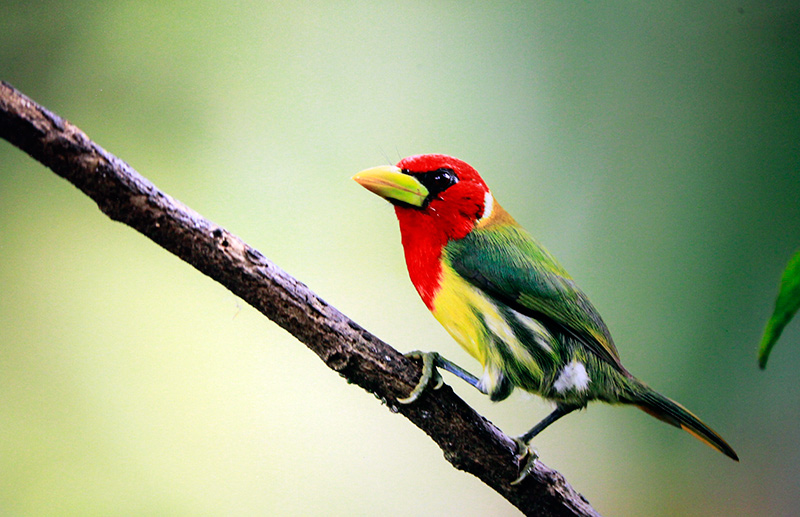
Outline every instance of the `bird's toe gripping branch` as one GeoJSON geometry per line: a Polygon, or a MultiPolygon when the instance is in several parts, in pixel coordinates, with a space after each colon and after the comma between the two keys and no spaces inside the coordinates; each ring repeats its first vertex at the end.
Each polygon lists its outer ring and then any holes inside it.
{"type": "Polygon", "coordinates": [[[435,381],[434,389],[439,389],[443,385],[443,381],[437,370],[437,366],[455,375],[480,391],[481,393],[488,394],[487,390],[483,386],[479,378],[435,352],[429,352],[413,351],[406,354],[406,357],[413,359],[423,359],[423,370],[422,375],[417,385],[407,397],[397,400],[403,404],[409,404],[418,399],[421,394],[430,383],[431,381],[435,381]]]}
{"type": "Polygon", "coordinates": [[[437,370],[436,367],[440,355],[435,352],[424,352],[416,350],[405,354],[405,356],[411,359],[422,359],[423,363],[422,374],[418,383],[407,397],[403,398],[398,398],[397,401],[402,404],[410,404],[416,401],[433,380],[433,389],[439,389],[443,384],[443,380],[437,370]]]}
{"type": "Polygon", "coordinates": [[[517,445],[517,459],[520,466],[520,472],[517,478],[511,482],[512,485],[516,485],[520,483],[534,470],[539,457],[538,452],[527,443],[524,439],[524,437],[516,437],[514,439],[517,445]]]}

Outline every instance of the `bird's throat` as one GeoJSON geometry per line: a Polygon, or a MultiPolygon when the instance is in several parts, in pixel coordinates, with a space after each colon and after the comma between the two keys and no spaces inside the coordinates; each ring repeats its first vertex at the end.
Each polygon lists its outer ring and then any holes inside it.
{"type": "Polygon", "coordinates": [[[415,210],[396,208],[406,263],[410,278],[423,301],[429,310],[433,310],[433,300],[441,286],[442,270],[442,252],[449,239],[448,235],[436,227],[430,217],[415,210]]]}

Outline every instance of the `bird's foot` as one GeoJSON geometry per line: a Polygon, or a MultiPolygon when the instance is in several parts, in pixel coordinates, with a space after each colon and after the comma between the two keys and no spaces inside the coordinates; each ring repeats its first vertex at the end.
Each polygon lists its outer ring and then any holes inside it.
{"type": "Polygon", "coordinates": [[[422,374],[418,383],[407,397],[403,398],[398,398],[397,401],[402,404],[410,404],[416,401],[427,387],[433,382],[433,389],[439,389],[443,385],[443,381],[436,368],[436,364],[439,356],[436,352],[429,352],[413,351],[405,354],[405,356],[411,359],[422,359],[423,363],[422,374]]]}
{"type": "Polygon", "coordinates": [[[517,445],[517,462],[521,465],[519,475],[515,480],[510,483],[513,485],[517,485],[520,483],[534,470],[539,457],[537,451],[534,449],[520,437],[514,439],[517,445]]]}

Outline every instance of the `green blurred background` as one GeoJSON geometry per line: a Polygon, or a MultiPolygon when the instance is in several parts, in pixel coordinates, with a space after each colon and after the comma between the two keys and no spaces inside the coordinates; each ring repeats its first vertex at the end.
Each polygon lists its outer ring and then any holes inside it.
{"type": "MultiPolygon", "coordinates": [[[[0,18],[0,77],[72,122],[167,192],[250,243],[341,310],[401,350],[435,349],[475,372],[477,368],[427,312],[407,278],[392,207],[348,179],[356,171],[420,152],[442,152],[460,157],[478,168],[502,204],[557,255],[605,316],[628,369],[699,414],[734,446],[742,460],[740,465],[637,410],[596,404],[548,429],[535,443],[544,462],[558,469],[605,515],[792,515],[800,503],[800,323],[788,326],[766,372],[757,370],[755,348],[774,301],[781,270],[800,242],[800,13],[797,2],[661,2],[413,3],[109,2],[4,1],[0,18]]],[[[475,479],[452,468],[423,432],[332,372],[308,350],[236,297],[130,229],[106,219],[86,196],[4,141],[0,155],[0,512],[10,515],[517,515],[516,509],[475,479]]],[[[446,380],[481,413],[509,433],[521,433],[549,411],[548,403],[521,393],[497,405],[449,375],[446,380]]]]}

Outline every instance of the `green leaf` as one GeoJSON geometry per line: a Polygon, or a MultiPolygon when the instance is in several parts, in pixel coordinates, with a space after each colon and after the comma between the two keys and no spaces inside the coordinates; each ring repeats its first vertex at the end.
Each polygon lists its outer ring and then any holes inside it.
{"type": "Polygon", "coordinates": [[[800,307],[800,249],[790,260],[783,273],[779,292],[774,311],[766,326],[759,348],[758,357],[760,368],[765,368],[770,353],[782,331],[800,307]]]}

